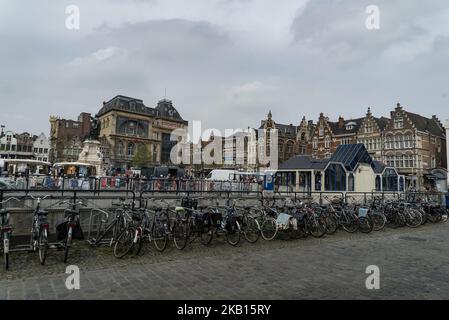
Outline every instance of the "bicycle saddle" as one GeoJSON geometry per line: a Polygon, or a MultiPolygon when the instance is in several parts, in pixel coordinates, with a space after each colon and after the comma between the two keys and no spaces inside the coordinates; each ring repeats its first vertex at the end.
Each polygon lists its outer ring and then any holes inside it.
{"type": "Polygon", "coordinates": [[[175,212],[184,212],[185,210],[185,208],[183,207],[176,207],[175,210],[175,212]]]}
{"type": "Polygon", "coordinates": [[[79,210],[65,209],[65,214],[70,214],[79,215],[79,210]]]}
{"type": "Polygon", "coordinates": [[[39,210],[39,211],[35,213],[39,216],[47,216],[48,214],[48,212],[44,210],[39,210]]]}

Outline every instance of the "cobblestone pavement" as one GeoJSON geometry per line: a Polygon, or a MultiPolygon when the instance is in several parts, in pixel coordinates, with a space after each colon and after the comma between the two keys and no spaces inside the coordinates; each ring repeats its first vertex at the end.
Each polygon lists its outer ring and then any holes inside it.
{"type": "Polygon", "coordinates": [[[40,266],[36,254],[14,252],[11,256],[11,271],[0,270],[0,299],[354,299],[449,299],[449,223],[433,225],[426,225],[416,229],[405,228],[396,230],[389,229],[367,235],[363,234],[350,235],[340,231],[335,235],[317,239],[310,238],[305,240],[261,242],[254,245],[243,243],[234,249],[221,240],[216,240],[210,248],[195,244],[182,253],[173,248],[162,254],[156,253],[154,249],[149,249],[141,256],[119,260],[112,257],[111,249],[106,247],[93,249],[81,242],[71,254],[69,263],[80,267],[81,273],[81,290],[68,291],[65,286],[65,266],[62,262],[62,252],[51,252],[46,266],[40,266]],[[377,265],[380,269],[380,290],[366,290],[365,281],[368,276],[365,272],[368,265],[377,265]]]}

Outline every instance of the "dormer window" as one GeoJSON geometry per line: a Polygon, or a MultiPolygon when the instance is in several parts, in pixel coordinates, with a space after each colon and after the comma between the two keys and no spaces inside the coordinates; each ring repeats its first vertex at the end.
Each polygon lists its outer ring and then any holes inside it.
{"type": "Polygon", "coordinates": [[[346,130],[352,130],[353,129],[353,125],[352,124],[348,124],[347,126],[346,124],[346,130]]]}

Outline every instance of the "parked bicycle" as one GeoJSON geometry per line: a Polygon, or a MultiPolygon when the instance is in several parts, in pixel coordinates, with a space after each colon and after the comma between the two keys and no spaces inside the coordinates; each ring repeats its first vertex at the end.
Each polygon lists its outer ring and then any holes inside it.
{"type": "Polygon", "coordinates": [[[36,201],[36,207],[33,213],[33,220],[31,232],[30,246],[32,251],[34,252],[38,251],[39,255],[39,260],[42,266],[44,265],[47,257],[47,253],[49,245],[48,235],[49,233],[49,224],[47,220],[48,212],[41,209],[41,202],[52,196],[48,195],[41,197],[35,197],[32,195],[27,195],[32,199],[36,201]]]}
{"type": "Polygon", "coordinates": [[[10,211],[7,209],[3,209],[2,206],[12,200],[20,202],[18,198],[11,197],[4,201],[0,202],[0,239],[2,246],[1,246],[4,259],[4,265],[6,270],[10,269],[9,268],[9,264],[10,244],[12,236],[13,228],[10,222],[10,211]]]}

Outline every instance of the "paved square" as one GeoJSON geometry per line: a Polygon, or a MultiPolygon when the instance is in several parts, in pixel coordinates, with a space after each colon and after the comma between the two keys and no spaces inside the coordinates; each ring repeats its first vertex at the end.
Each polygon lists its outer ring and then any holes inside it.
{"type": "Polygon", "coordinates": [[[173,248],[161,254],[150,248],[140,257],[130,257],[120,260],[113,257],[110,248],[91,248],[80,242],[70,256],[70,263],[79,266],[81,273],[81,290],[70,291],[65,288],[65,266],[62,262],[62,252],[50,252],[47,266],[40,266],[36,255],[24,253],[14,253],[11,257],[11,271],[0,270],[0,299],[247,299],[448,299],[449,292],[449,224],[445,224],[426,225],[416,229],[405,228],[396,230],[389,229],[367,235],[359,234],[350,235],[340,231],[335,235],[317,239],[286,241],[260,242],[254,245],[243,243],[237,248],[231,247],[220,239],[214,241],[211,247],[204,247],[199,244],[194,244],[182,253],[173,248]],[[365,271],[368,265],[377,265],[380,269],[380,290],[367,290],[365,286],[367,275],[365,271]]]}

